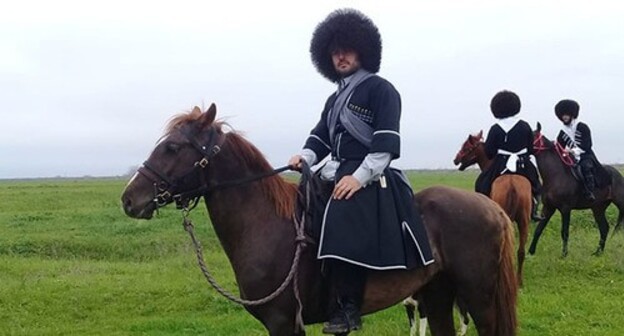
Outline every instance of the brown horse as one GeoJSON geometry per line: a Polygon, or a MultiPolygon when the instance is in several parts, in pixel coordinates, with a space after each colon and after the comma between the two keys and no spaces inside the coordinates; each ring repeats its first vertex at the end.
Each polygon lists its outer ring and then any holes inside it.
{"type": "MultiPolygon", "coordinates": [[[[517,223],[519,235],[519,243],[517,251],[517,275],[520,286],[522,282],[523,263],[525,259],[525,246],[528,239],[528,235],[532,202],[531,185],[528,179],[520,175],[510,174],[506,174],[498,177],[493,181],[490,197],[503,208],[512,221],[517,223]]],[[[462,145],[454,160],[455,165],[460,165],[459,170],[463,170],[476,163],[483,171],[491,165],[492,161],[486,155],[482,139],[483,131],[481,131],[476,135],[469,135],[467,140],[462,145]]]]}
{"type": "MultiPolygon", "coordinates": [[[[216,109],[213,103],[205,113],[196,107],[190,112],[173,118],[163,136],[139,171],[128,184],[122,195],[123,208],[129,217],[150,219],[157,208],[172,202],[184,203],[184,196],[201,190],[215,231],[233,268],[241,297],[251,300],[266,296],[279,286],[289,272],[295,251],[296,234],[292,220],[295,209],[296,185],[286,182],[278,175],[251,182],[251,177],[271,171],[270,165],[255,147],[236,132],[224,132],[222,122],[215,121],[216,109]],[[230,183],[233,181],[248,181],[244,183],[230,183]]],[[[482,195],[446,187],[432,187],[416,194],[414,200],[422,215],[435,259],[434,264],[411,270],[371,271],[367,279],[362,312],[367,314],[392,306],[418,290],[423,294],[433,335],[454,335],[452,304],[458,297],[465,303],[480,335],[516,335],[516,315],[517,284],[513,269],[513,234],[509,219],[495,203],[482,195]]],[[[326,288],[322,279],[320,262],[316,258],[316,245],[309,244],[301,256],[297,276],[304,324],[320,323],[326,319],[326,288]]],[[[264,325],[270,335],[306,335],[297,323],[297,298],[291,282],[285,291],[264,305],[244,307],[264,325]]]]}
{"type": "Polygon", "coordinates": [[[545,227],[556,210],[560,211],[562,220],[561,235],[563,243],[562,256],[566,256],[568,252],[568,246],[569,228],[572,209],[591,209],[598,227],[600,234],[599,244],[594,254],[601,254],[604,250],[609,230],[609,226],[605,214],[607,207],[612,203],[617,206],[619,213],[616,228],[624,224],[624,177],[612,166],[604,166],[610,177],[610,183],[605,187],[596,190],[594,194],[596,198],[593,202],[583,197],[582,186],[575,178],[571,170],[563,161],[557,151],[555,144],[541,133],[541,124],[537,123],[537,129],[534,133],[534,149],[543,183],[542,195],[543,207],[543,218],[535,229],[534,234],[529,250],[529,254],[534,254],[539,239],[545,227]]]}

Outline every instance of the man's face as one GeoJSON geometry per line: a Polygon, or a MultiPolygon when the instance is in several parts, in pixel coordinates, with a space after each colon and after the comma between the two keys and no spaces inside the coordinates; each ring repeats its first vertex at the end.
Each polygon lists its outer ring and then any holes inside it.
{"type": "Polygon", "coordinates": [[[338,74],[342,77],[346,77],[350,75],[356,71],[360,68],[360,64],[358,55],[355,51],[349,50],[339,50],[334,51],[331,55],[334,67],[338,74]]]}
{"type": "Polygon", "coordinates": [[[572,121],[573,120],[571,116],[566,114],[564,114],[561,119],[564,124],[565,125],[569,125],[572,121]]]}

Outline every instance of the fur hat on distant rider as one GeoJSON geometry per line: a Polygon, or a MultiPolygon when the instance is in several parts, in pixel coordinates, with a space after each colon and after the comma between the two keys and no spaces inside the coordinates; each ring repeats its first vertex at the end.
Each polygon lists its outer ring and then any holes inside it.
{"type": "Polygon", "coordinates": [[[519,98],[514,92],[503,90],[505,91],[498,92],[492,99],[490,105],[491,110],[495,118],[500,119],[510,117],[515,115],[519,113],[521,107],[521,103],[519,98]]]}
{"type": "Polygon", "coordinates": [[[580,106],[575,100],[565,99],[558,102],[555,106],[555,113],[559,120],[563,121],[562,119],[563,115],[569,115],[573,119],[578,118],[580,106]]]}
{"type": "Polygon", "coordinates": [[[333,82],[339,81],[341,77],[336,71],[332,62],[331,53],[339,49],[355,51],[358,55],[362,68],[372,73],[377,73],[380,67],[382,46],[381,36],[377,28],[371,19],[355,9],[339,9],[329,14],[325,20],[318,24],[313,34],[310,46],[311,59],[318,72],[328,79],[333,82]]]}

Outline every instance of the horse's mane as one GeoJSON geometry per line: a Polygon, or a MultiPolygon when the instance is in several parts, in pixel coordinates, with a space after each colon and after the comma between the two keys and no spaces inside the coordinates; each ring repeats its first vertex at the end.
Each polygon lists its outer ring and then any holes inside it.
{"type": "MultiPolygon", "coordinates": [[[[199,108],[196,108],[186,113],[182,113],[175,115],[170,119],[165,128],[164,137],[170,134],[177,129],[178,129],[185,125],[193,123],[198,121],[203,114],[199,108]]],[[[212,124],[219,130],[221,130],[221,125],[224,123],[220,121],[216,121],[212,124]]]]}
{"type": "MultiPolygon", "coordinates": [[[[273,202],[278,215],[285,218],[289,218],[294,214],[297,189],[297,186],[293,183],[286,182],[283,178],[277,175],[274,175],[260,180],[263,191],[273,202]]],[[[226,133],[225,142],[243,161],[247,167],[251,170],[259,173],[274,170],[260,151],[240,134],[234,131],[226,133]]]]}
{"type": "MultiPolygon", "coordinates": [[[[276,212],[280,217],[289,218],[294,214],[297,189],[297,185],[284,181],[279,175],[274,175],[260,180],[262,190],[269,199],[273,202],[276,212]]],[[[235,131],[231,131],[225,134],[225,144],[235,152],[252,172],[257,173],[267,172],[273,169],[260,151],[240,134],[235,131]]],[[[165,129],[165,136],[185,125],[188,125],[199,121],[203,114],[199,108],[195,108],[191,112],[179,114],[171,118],[165,129]]],[[[205,127],[214,127],[219,134],[224,134],[223,127],[226,123],[220,120],[216,120],[205,127]]]]}

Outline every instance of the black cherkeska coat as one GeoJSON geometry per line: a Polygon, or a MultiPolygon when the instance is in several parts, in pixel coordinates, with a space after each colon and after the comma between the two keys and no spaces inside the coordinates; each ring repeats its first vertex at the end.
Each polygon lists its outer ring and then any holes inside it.
{"type": "Polygon", "coordinates": [[[488,133],[485,144],[485,151],[488,158],[493,160],[492,164],[487,170],[482,172],[477,179],[475,186],[476,191],[489,196],[494,179],[502,174],[510,173],[514,173],[507,170],[506,165],[510,155],[503,154],[499,153],[499,149],[511,153],[516,153],[526,148],[526,153],[519,156],[516,168],[516,173],[526,177],[531,183],[534,195],[540,193],[540,188],[539,175],[535,165],[531,162],[530,157],[534,152],[533,147],[533,132],[529,124],[522,120],[520,120],[506,133],[500,125],[496,124],[491,127],[488,133]]]}
{"type": "MultiPolygon", "coordinates": [[[[337,259],[368,268],[380,270],[409,268],[433,262],[427,237],[422,224],[412,205],[413,194],[409,185],[403,182],[395,170],[386,167],[384,174],[385,183],[376,180],[359,190],[348,200],[329,200],[323,218],[318,255],[320,259],[337,259]]],[[[375,75],[360,83],[355,89],[347,103],[348,113],[352,113],[370,126],[374,130],[370,148],[359,142],[339,122],[334,131],[334,138],[330,139],[328,117],[336,98],[336,93],[332,94],[327,100],[319,122],[312,131],[304,147],[314,151],[319,161],[329,155],[340,162],[335,181],[354,172],[369,153],[382,152],[390,153],[394,159],[400,156],[400,142],[399,125],[401,109],[400,95],[391,83],[380,77],[375,75]]]]}
{"type": "Polygon", "coordinates": [[[585,152],[580,155],[580,161],[589,160],[594,171],[597,187],[603,187],[610,184],[610,174],[606,171],[597,158],[592,148],[593,144],[591,135],[591,131],[588,125],[579,121],[576,127],[576,131],[574,139],[572,139],[562,130],[558,133],[557,142],[559,143],[564,147],[572,147],[577,146],[585,152]]]}

